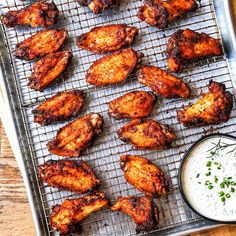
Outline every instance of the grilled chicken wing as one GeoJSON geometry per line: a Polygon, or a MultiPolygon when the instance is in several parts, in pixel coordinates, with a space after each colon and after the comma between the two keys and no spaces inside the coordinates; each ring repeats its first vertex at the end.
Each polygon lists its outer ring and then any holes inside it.
{"type": "Polygon", "coordinates": [[[189,29],[179,30],[169,38],[167,46],[168,60],[168,65],[170,70],[174,72],[178,72],[182,70],[184,65],[189,61],[193,59],[200,58],[208,56],[217,56],[222,55],[222,48],[219,40],[211,37],[205,33],[198,33],[189,29]]]}
{"type": "Polygon", "coordinates": [[[113,84],[122,83],[134,69],[138,67],[140,63],[143,56],[143,54],[135,51],[131,48],[127,48],[129,49],[124,49],[109,55],[105,56],[102,58],[95,61],[89,69],[86,76],[86,81],[89,83],[97,86],[101,86],[113,84]]]}
{"type": "Polygon", "coordinates": [[[152,150],[161,149],[170,146],[171,142],[175,140],[176,136],[173,131],[169,126],[160,124],[157,122],[153,120],[149,119],[142,121],[144,120],[139,119],[135,119],[130,122],[129,122],[121,128],[118,131],[119,138],[123,141],[133,145],[135,147],[139,149],[148,149],[152,150]]]}
{"type": "Polygon", "coordinates": [[[42,57],[50,53],[52,53],[58,51],[64,42],[66,38],[67,34],[65,30],[53,29],[49,29],[47,30],[43,30],[38,32],[32,36],[17,44],[16,47],[16,57],[20,59],[27,60],[31,60],[35,59],[39,57],[42,57]]]}
{"type": "Polygon", "coordinates": [[[33,109],[34,118],[34,122],[39,124],[42,125],[48,125],[54,122],[67,120],[68,118],[77,116],[84,102],[84,99],[86,94],[84,92],[77,90],[73,90],[75,91],[64,92],[60,92],[58,93],[54,96],[48,99],[40,105],[34,110],[33,109]]]}
{"type": "Polygon", "coordinates": [[[178,119],[184,126],[189,127],[201,126],[211,124],[218,124],[222,122],[226,122],[229,120],[231,111],[233,106],[233,97],[231,93],[225,91],[225,85],[223,84],[212,81],[210,81],[209,86],[209,92],[203,95],[201,99],[191,106],[183,110],[177,111],[178,119]]]}
{"type": "Polygon", "coordinates": [[[120,157],[121,163],[121,168],[124,172],[125,179],[132,185],[140,191],[151,197],[158,197],[162,195],[166,195],[167,194],[169,190],[168,183],[165,179],[164,174],[161,169],[156,166],[150,161],[140,156],[125,155],[120,157]]]}
{"type": "Polygon", "coordinates": [[[184,14],[192,11],[196,11],[196,10],[198,6],[196,0],[166,0],[168,1],[162,0],[145,0],[144,2],[144,6],[142,6],[139,10],[138,17],[143,21],[144,21],[149,24],[158,28],[162,29],[168,26],[168,24],[184,14]]]}
{"type": "Polygon", "coordinates": [[[108,9],[113,5],[115,4],[115,0],[77,0],[78,3],[83,6],[87,6],[93,13],[98,14],[99,14],[108,9]]]}
{"type": "Polygon", "coordinates": [[[68,199],[64,201],[61,205],[55,205],[50,216],[50,224],[53,229],[58,231],[63,235],[70,233],[77,232],[81,230],[80,222],[82,221],[92,213],[100,210],[109,206],[109,200],[105,197],[104,193],[95,193],[80,198],[72,199],[68,199]]]}
{"type": "Polygon", "coordinates": [[[109,109],[108,113],[110,117],[117,119],[130,118],[134,119],[135,118],[141,118],[149,116],[152,110],[155,103],[156,99],[155,95],[151,92],[139,91],[132,91],[114,100],[109,103],[109,109]]]}
{"type": "Polygon", "coordinates": [[[99,114],[95,113],[90,113],[71,122],[64,126],[65,127],[60,128],[54,140],[50,141],[47,146],[49,147],[49,152],[56,155],[74,157],[79,156],[81,151],[85,148],[91,143],[95,136],[99,134],[101,130],[103,122],[103,118],[99,114]]]}
{"type": "Polygon", "coordinates": [[[28,86],[32,89],[42,91],[53,83],[66,69],[68,65],[69,61],[72,56],[71,52],[67,51],[63,51],[65,52],[58,52],[49,54],[35,63],[33,67],[33,72],[29,78],[29,82],[28,86]]]}
{"type": "Polygon", "coordinates": [[[2,16],[2,22],[8,27],[13,27],[17,25],[28,25],[32,27],[37,27],[41,26],[48,27],[53,25],[56,24],[57,18],[59,14],[59,12],[56,6],[53,2],[49,3],[45,1],[39,1],[25,8],[19,10],[11,11],[8,12],[2,16]]]}
{"type": "Polygon", "coordinates": [[[80,193],[84,193],[92,190],[99,185],[99,181],[96,177],[94,172],[86,163],[82,161],[60,160],[51,160],[39,166],[38,171],[38,175],[40,179],[44,182],[48,183],[49,186],[55,187],[61,189],[80,193]]]}
{"type": "Polygon", "coordinates": [[[138,71],[137,75],[139,82],[149,87],[155,92],[160,95],[166,98],[175,98],[179,97],[184,98],[189,98],[191,92],[189,88],[185,82],[178,78],[164,71],[157,67],[151,66],[144,66],[138,71]]]}
{"type": "Polygon", "coordinates": [[[118,197],[117,201],[111,208],[112,211],[120,211],[132,217],[134,222],[136,223],[137,227],[136,229],[137,233],[143,231],[147,231],[147,232],[156,228],[159,219],[158,214],[158,208],[150,198],[144,196],[140,197],[134,196],[128,196],[126,197],[118,197]]]}
{"type": "Polygon", "coordinates": [[[97,54],[101,54],[118,50],[127,45],[130,45],[134,40],[138,33],[138,29],[135,27],[130,27],[125,24],[111,24],[113,25],[109,25],[97,27],[93,28],[90,32],[83,34],[78,37],[77,43],[78,47],[87,50],[91,51],[97,54]]]}

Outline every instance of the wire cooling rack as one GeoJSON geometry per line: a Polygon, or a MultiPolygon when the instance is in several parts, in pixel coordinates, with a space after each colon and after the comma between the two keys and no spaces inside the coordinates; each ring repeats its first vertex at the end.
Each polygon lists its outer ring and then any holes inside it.
{"type": "MultiPolygon", "coordinates": [[[[42,128],[33,122],[32,110],[44,100],[60,91],[75,89],[82,89],[87,93],[86,104],[80,115],[92,112],[99,112],[104,117],[105,125],[102,133],[96,140],[93,146],[86,149],[80,159],[84,160],[94,169],[102,183],[100,190],[105,192],[113,203],[120,195],[137,195],[141,194],[125,181],[119,165],[119,156],[125,154],[135,154],[144,156],[162,168],[170,183],[172,191],[170,195],[155,200],[160,212],[160,219],[157,231],[161,235],[180,232],[187,228],[191,229],[199,222],[205,222],[188,208],[181,197],[177,182],[177,174],[181,158],[191,143],[207,133],[215,132],[234,133],[236,129],[236,110],[233,109],[230,120],[224,124],[199,128],[185,128],[177,121],[176,110],[181,109],[183,105],[188,105],[189,100],[175,99],[159,99],[150,117],[173,127],[178,137],[173,148],[161,151],[140,151],[133,149],[130,145],[122,143],[115,132],[127,121],[117,121],[108,117],[107,112],[107,103],[129,91],[136,90],[149,90],[138,82],[133,73],[124,84],[96,88],[86,83],[85,74],[92,62],[101,57],[80,49],[76,45],[76,37],[96,26],[114,23],[125,23],[139,28],[139,34],[132,46],[135,50],[145,53],[142,64],[150,64],[167,70],[166,44],[169,36],[179,29],[188,28],[201,32],[205,32],[216,38],[220,38],[216,24],[213,6],[211,0],[202,0],[196,13],[190,13],[185,17],[175,22],[162,31],[148,25],[137,18],[138,7],[142,5],[142,1],[132,0],[123,0],[119,6],[100,15],[95,15],[86,8],[79,6],[75,0],[54,0],[60,12],[60,20],[56,26],[67,29],[69,37],[63,49],[72,50],[73,58],[69,67],[58,82],[43,92],[35,92],[27,87],[27,78],[31,73],[33,63],[15,59],[15,45],[38,30],[27,27],[17,27],[10,30],[1,24],[4,47],[7,51],[7,55],[1,55],[1,62],[6,74],[12,70],[13,78],[5,78],[15,90],[11,96],[15,97],[15,103],[19,103],[19,108],[17,112],[22,119],[22,126],[25,132],[21,141],[28,151],[24,161],[31,180],[31,186],[34,196],[41,224],[46,235],[58,235],[49,227],[49,217],[52,205],[59,204],[66,198],[78,197],[78,194],[59,190],[43,184],[37,179],[37,166],[51,159],[60,159],[60,157],[49,153],[46,146],[47,142],[53,138],[60,127],[64,126],[66,122],[59,123],[42,128]]],[[[232,91],[232,84],[225,56],[196,61],[189,65],[179,76],[189,84],[196,97],[191,102],[197,100],[200,94],[206,91],[210,79],[224,83],[228,89],[232,91]]],[[[84,235],[135,235],[135,225],[129,217],[121,213],[113,212],[109,210],[103,210],[88,217],[82,224],[84,235]]],[[[30,2],[4,0],[0,5],[0,13],[21,8],[30,2]]]]}

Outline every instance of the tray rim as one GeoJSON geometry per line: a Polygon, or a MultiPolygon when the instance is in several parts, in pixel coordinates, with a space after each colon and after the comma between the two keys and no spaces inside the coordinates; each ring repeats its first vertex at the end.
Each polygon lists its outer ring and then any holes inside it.
{"type": "MultiPolygon", "coordinates": [[[[32,216],[37,236],[43,236],[48,235],[47,231],[47,227],[41,215],[43,213],[41,208],[42,202],[40,195],[33,191],[31,180],[25,163],[25,159],[33,169],[32,158],[27,158],[27,151],[30,157],[30,151],[27,145],[27,141],[24,142],[24,138],[26,134],[25,130],[21,128],[23,125],[22,111],[19,100],[16,102],[13,97],[16,87],[12,88],[10,85],[9,80],[14,78],[14,70],[10,64],[10,55],[4,44],[4,32],[2,26],[0,28],[0,95],[0,100],[2,100],[5,106],[3,110],[7,110],[7,114],[3,117],[0,113],[4,128],[6,131],[8,137],[11,141],[11,145],[20,170],[22,174],[23,179],[32,214],[32,216]]],[[[231,7],[232,0],[227,0],[223,2],[223,8],[219,6],[219,0],[210,0],[213,4],[215,17],[224,48],[229,49],[225,51],[226,59],[234,89],[235,95],[236,93],[236,40],[231,7]],[[225,17],[226,21],[221,21],[219,20],[221,16],[225,17]]],[[[184,235],[198,231],[218,227],[222,225],[205,219],[200,219],[194,222],[187,223],[183,225],[164,230],[161,232],[163,236],[166,235],[184,235]]],[[[152,236],[159,234],[153,231],[153,233],[145,234],[152,236]]]]}

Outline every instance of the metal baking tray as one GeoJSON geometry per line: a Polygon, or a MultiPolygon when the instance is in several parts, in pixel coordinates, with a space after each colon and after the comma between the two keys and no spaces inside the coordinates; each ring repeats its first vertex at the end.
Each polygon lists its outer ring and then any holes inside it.
{"type": "MultiPolygon", "coordinates": [[[[100,88],[96,88],[87,84],[84,78],[85,73],[93,61],[101,57],[77,48],[76,43],[76,37],[82,33],[89,31],[92,27],[113,23],[125,23],[140,28],[139,35],[132,47],[143,52],[145,56],[142,63],[155,65],[167,70],[167,63],[165,51],[167,41],[170,35],[180,28],[188,28],[201,32],[205,32],[216,38],[221,38],[225,49],[225,55],[196,61],[189,65],[180,76],[189,83],[196,95],[206,91],[210,79],[225,83],[228,90],[233,91],[233,86],[235,79],[235,38],[230,9],[230,1],[221,1],[201,0],[200,6],[196,13],[191,13],[175,22],[163,31],[150,26],[136,18],[137,11],[142,2],[138,0],[122,0],[120,6],[100,15],[94,15],[85,8],[78,5],[75,0],[54,0],[60,11],[59,27],[65,27],[68,31],[69,37],[64,48],[72,51],[74,57],[68,69],[59,82],[43,92],[36,92],[27,88],[27,77],[30,75],[33,63],[19,60],[14,57],[15,44],[31,35],[37,30],[26,27],[17,27],[13,29],[7,29],[0,23],[0,60],[1,64],[0,77],[0,110],[4,125],[23,176],[35,225],[37,235],[59,235],[49,227],[49,218],[51,206],[60,203],[66,198],[72,198],[79,195],[53,188],[39,182],[37,176],[37,166],[47,160],[61,158],[49,153],[45,144],[54,137],[58,129],[67,122],[59,123],[45,127],[41,127],[33,123],[32,109],[47,98],[61,91],[73,89],[82,89],[87,92],[86,106],[80,115],[90,112],[99,112],[104,116],[105,126],[102,134],[95,142],[93,146],[86,149],[80,158],[86,161],[94,168],[102,182],[100,190],[105,192],[113,203],[119,195],[141,194],[125,181],[119,166],[119,156],[125,153],[143,155],[162,168],[170,182],[172,191],[170,195],[155,200],[160,212],[159,228],[148,235],[180,235],[216,226],[216,224],[205,220],[191,211],[187,206],[181,196],[178,187],[177,180],[179,164],[184,153],[192,143],[205,134],[216,132],[234,134],[236,130],[236,112],[235,105],[228,123],[218,125],[187,129],[180,125],[176,118],[176,109],[188,104],[189,100],[184,101],[180,99],[165,100],[159,99],[151,117],[174,128],[178,137],[174,148],[161,151],[138,151],[123,143],[117,137],[116,130],[123,125],[126,121],[115,121],[107,116],[107,103],[117,97],[129,91],[137,89],[149,90],[137,82],[135,75],[131,75],[125,84],[100,88]]],[[[121,213],[104,210],[90,216],[82,223],[83,235],[135,235],[135,225],[129,217],[121,213]]],[[[23,2],[19,0],[5,0],[0,3],[0,14],[12,9],[19,9],[30,2],[23,2]]],[[[197,100],[198,96],[190,101],[197,100]]]]}

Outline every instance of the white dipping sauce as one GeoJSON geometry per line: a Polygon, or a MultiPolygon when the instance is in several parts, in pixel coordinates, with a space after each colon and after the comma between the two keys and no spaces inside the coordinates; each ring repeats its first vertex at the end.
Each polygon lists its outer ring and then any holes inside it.
{"type": "Polygon", "coordinates": [[[205,139],[192,149],[183,164],[182,168],[181,177],[182,189],[186,198],[189,203],[197,212],[206,217],[214,220],[223,221],[236,221],[236,148],[236,141],[229,137],[217,135],[205,139]],[[212,149],[212,153],[208,150],[214,147],[219,141],[223,146],[227,143],[227,147],[214,153],[212,149]],[[226,177],[227,185],[222,183],[226,177]]]}

